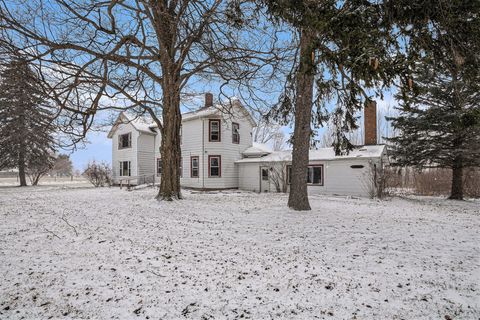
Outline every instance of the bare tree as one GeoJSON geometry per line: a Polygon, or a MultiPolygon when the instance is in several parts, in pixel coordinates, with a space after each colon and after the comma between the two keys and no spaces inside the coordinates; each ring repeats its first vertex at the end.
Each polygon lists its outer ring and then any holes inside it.
{"type": "Polygon", "coordinates": [[[271,144],[273,150],[278,151],[285,150],[287,143],[286,135],[284,133],[281,125],[265,118],[261,117],[258,121],[257,126],[253,132],[253,141],[257,143],[266,144],[271,144]]]}
{"type": "Polygon", "coordinates": [[[275,186],[276,192],[280,192],[285,193],[288,191],[288,181],[287,162],[282,160],[283,161],[278,161],[272,162],[267,164],[269,168],[269,178],[270,182],[275,186]]]}
{"type": "Polygon", "coordinates": [[[274,73],[276,61],[280,60],[275,47],[278,39],[271,29],[263,28],[269,20],[260,18],[261,13],[251,1],[149,0],[117,0],[95,1],[53,0],[0,0],[0,26],[2,33],[0,42],[29,54],[36,62],[37,69],[45,80],[45,89],[68,116],[64,119],[69,124],[81,124],[83,136],[93,123],[96,113],[103,110],[129,110],[139,115],[149,114],[161,132],[161,144],[160,151],[164,166],[158,198],[169,200],[181,198],[179,176],[180,147],[179,132],[181,123],[180,100],[192,82],[216,79],[221,80],[226,85],[238,81],[244,83],[259,73],[265,74],[266,79],[274,73]]]}

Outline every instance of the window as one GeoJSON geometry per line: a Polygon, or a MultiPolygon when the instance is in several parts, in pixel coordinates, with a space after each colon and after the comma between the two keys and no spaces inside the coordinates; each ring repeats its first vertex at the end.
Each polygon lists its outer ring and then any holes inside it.
{"type": "Polygon", "coordinates": [[[216,156],[218,155],[213,156],[213,155],[208,157],[209,163],[209,177],[221,177],[221,156],[216,156]]]}
{"type": "MultiPolygon", "coordinates": [[[[323,186],[323,165],[313,165],[308,167],[307,172],[307,184],[314,185],[319,185],[323,186]]],[[[291,181],[292,169],[291,165],[287,165],[287,183],[291,185],[291,181]]]]}
{"type": "Polygon", "coordinates": [[[269,179],[269,172],[267,168],[262,168],[262,172],[261,170],[262,176],[262,180],[264,181],[268,181],[269,179]]]}
{"type": "Polygon", "coordinates": [[[191,159],[191,177],[194,178],[198,178],[199,176],[199,157],[197,156],[192,156],[191,159]]]}
{"type": "Polygon", "coordinates": [[[131,133],[127,133],[125,134],[119,135],[118,145],[118,149],[123,149],[132,147],[131,146],[131,133]]]}
{"type": "Polygon", "coordinates": [[[321,185],[323,185],[323,181],[322,176],[323,166],[309,166],[308,168],[307,181],[308,184],[321,185]]]}
{"type": "Polygon", "coordinates": [[[240,139],[239,124],[237,123],[232,123],[232,143],[238,144],[240,143],[240,139]]]}
{"type": "Polygon", "coordinates": [[[131,170],[130,161],[121,161],[120,164],[120,176],[131,176],[131,170]]]}
{"type": "Polygon", "coordinates": [[[157,176],[161,176],[163,171],[163,163],[161,158],[157,158],[157,176]]]}
{"type": "Polygon", "coordinates": [[[212,142],[220,142],[221,140],[220,121],[220,120],[209,119],[209,141],[212,142]]]}

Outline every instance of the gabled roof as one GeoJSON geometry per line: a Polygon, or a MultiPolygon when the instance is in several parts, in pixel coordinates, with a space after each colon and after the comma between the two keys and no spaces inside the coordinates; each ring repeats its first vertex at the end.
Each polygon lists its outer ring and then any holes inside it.
{"type": "MultiPolygon", "coordinates": [[[[182,122],[202,118],[213,116],[223,117],[227,117],[231,116],[229,108],[233,106],[244,115],[244,118],[254,127],[256,127],[256,122],[248,111],[241,103],[238,98],[230,98],[230,102],[226,104],[218,104],[211,107],[204,107],[194,111],[188,112],[182,114],[182,122]]],[[[131,123],[135,129],[143,133],[155,135],[157,133],[153,130],[158,126],[152,121],[148,122],[142,118],[133,118],[128,116],[123,112],[121,112],[108,134],[108,138],[112,138],[116,130],[120,124],[131,123]]]]}
{"type": "MultiPolygon", "coordinates": [[[[204,107],[197,110],[185,113],[182,114],[182,121],[188,121],[200,118],[208,117],[210,116],[229,117],[231,114],[229,108],[235,107],[243,114],[245,119],[250,122],[253,127],[256,127],[256,122],[248,111],[243,105],[238,98],[232,97],[228,103],[222,104],[217,104],[213,106],[209,107],[204,107]]],[[[232,111],[235,112],[235,110],[232,111]]]]}
{"type": "Polygon", "coordinates": [[[107,136],[108,138],[112,138],[115,132],[120,124],[125,124],[129,123],[138,131],[147,134],[152,135],[156,135],[156,132],[151,128],[151,124],[147,123],[144,119],[138,118],[132,118],[128,116],[123,112],[121,112],[117,118],[117,119],[109,132],[107,136]]]}
{"type": "MultiPolygon", "coordinates": [[[[357,147],[353,150],[347,155],[336,156],[333,148],[323,148],[316,150],[310,150],[309,155],[309,161],[319,161],[336,160],[347,159],[370,158],[378,158],[382,157],[385,151],[385,145],[369,145],[357,147]]],[[[286,161],[288,162],[292,160],[292,150],[286,151],[276,151],[262,157],[254,158],[246,158],[236,161],[236,163],[263,162],[271,162],[286,161]]]]}

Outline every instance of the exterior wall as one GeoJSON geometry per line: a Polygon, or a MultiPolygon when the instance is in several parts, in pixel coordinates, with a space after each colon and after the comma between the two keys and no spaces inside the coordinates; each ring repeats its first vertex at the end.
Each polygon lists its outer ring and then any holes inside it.
{"type": "Polygon", "coordinates": [[[370,168],[369,159],[346,159],[344,160],[324,161],[324,186],[316,186],[312,185],[308,186],[308,194],[332,194],[345,195],[368,196],[366,184],[368,179],[366,176],[370,168]],[[363,165],[365,168],[355,169],[351,168],[351,165],[363,165]]]}
{"type": "MultiPolygon", "coordinates": [[[[238,188],[239,178],[238,170],[234,162],[242,158],[242,152],[252,145],[252,126],[244,116],[239,113],[230,118],[218,116],[214,116],[186,121],[182,122],[182,164],[183,170],[181,180],[182,187],[213,189],[234,188],[238,188]],[[209,119],[221,119],[221,142],[209,142],[209,119]],[[221,155],[221,177],[209,177],[208,170],[208,157],[215,155],[221,155]],[[199,160],[199,174],[198,178],[191,178],[190,162],[192,156],[198,156],[199,160]],[[232,142],[232,122],[239,123],[240,143],[236,144],[232,142]]],[[[161,156],[157,153],[157,157],[161,156]]]]}
{"type": "Polygon", "coordinates": [[[246,190],[256,192],[260,192],[260,169],[261,163],[243,163],[241,164],[237,164],[239,175],[239,183],[238,188],[242,190],[246,190]]]}
{"type": "Polygon", "coordinates": [[[137,171],[139,176],[154,176],[156,172],[155,155],[155,136],[143,133],[138,136],[137,143],[137,171]]]}
{"type": "MultiPolygon", "coordinates": [[[[350,159],[327,161],[310,161],[309,165],[323,165],[323,185],[308,185],[308,191],[309,195],[324,194],[348,195],[357,196],[368,196],[368,183],[370,183],[368,176],[371,169],[370,165],[374,163],[380,164],[380,158],[370,159],[350,159]],[[350,165],[362,165],[365,167],[354,169],[350,165]]],[[[260,168],[269,164],[260,162],[254,163],[248,162],[246,163],[237,163],[238,170],[240,174],[239,185],[239,189],[250,191],[259,192],[260,174],[260,168]]],[[[275,189],[270,182],[270,191],[275,193],[275,189]]]]}
{"type": "Polygon", "coordinates": [[[112,138],[112,170],[114,183],[119,183],[119,161],[131,161],[131,176],[138,176],[137,165],[137,141],[139,136],[139,132],[134,128],[132,124],[127,123],[125,124],[120,124],[112,138]],[[118,149],[118,140],[120,135],[125,134],[131,132],[132,135],[131,148],[122,149],[118,149]]]}

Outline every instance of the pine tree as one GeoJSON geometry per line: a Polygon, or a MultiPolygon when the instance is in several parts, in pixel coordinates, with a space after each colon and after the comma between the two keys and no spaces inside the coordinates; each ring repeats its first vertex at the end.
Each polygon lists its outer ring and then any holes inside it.
{"type": "Polygon", "coordinates": [[[371,98],[372,93],[381,95],[380,89],[391,84],[398,73],[398,66],[402,57],[397,55],[399,45],[394,35],[392,26],[385,16],[383,4],[365,1],[340,1],[332,0],[322,1],[300,0],[263,0],[272,16],[290,25],[300,35],[300,48],[296,63],[279,103],[270,114],[276,121],[282,120],[286,123],[293,120],[294,124],[291,185],[288,206],[296,210],[309,210],[310,206],[308,201],[306,172],[308,164],[308,154],[313,132],[312,127],[317,128],[325,123],[328,118],[327,104],[331,102],[336,106],[333,114],[335,126],[335,140],[333,146],[336,154],[346,154],[354,147],[347,138],[347,133],[358,128],[355,115],[371,98]]]}
{"type": "Polygon", "coordinates": [[[20,57],[13,57],[4,67],[0,74],[0,169],[17,167],[19,171],[20,185],[26,186],[26,174],[30,167],[30,174],[45,164],[51,161],[54,143],[53,136],[54,130],[52,113],[46,102],[45,96],[41,89],[39,81],[35,74],[29,67],[27,61],[20,57]]]}
{"type": "Polygon", "coordinates": [[[414,90],[406,97],[400,96],[402,100],[399,109],[401,113],[399,117],[391,119],[393,127],[399,131],[399,135],[388,140],[393,144],[391,148],[391,155],[396,159],[396,164],[404,166],[414,166],[418,168],[437,167],[452,169],[451,199],[463,199],[463,169],[470,167],[480,166],[480,76],[477,81],[462,80],[462,74],[443,66],[438,66],[441,72],[432,72],[428,64],[414,75],[414,90]]]}
{"type": "Polygon", "coordinates": [[[399,165],[414,166],[418,168],[439,167],[452,169],[451,199],[463,199],[463,172],[465,168],[480,165],[480,12],[480,1],[442,0],[434,4],[418,0],[413,1],[401,0],[406,3],[395,3],[396,11],[394,15],[408,23],[403,31],[411,39],[405,48],[416,62],[406,76],[399,96],[401,116],[392,119],[392,125],[400,132],[399,136],[391,139],[392,147],[391,153],[399,165]]]}

